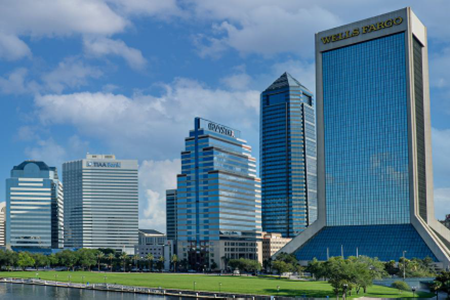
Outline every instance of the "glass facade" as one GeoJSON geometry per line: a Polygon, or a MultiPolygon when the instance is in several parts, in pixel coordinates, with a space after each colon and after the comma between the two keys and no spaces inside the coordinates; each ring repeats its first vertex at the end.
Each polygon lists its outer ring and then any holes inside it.
{"type": "Polygon", "coordinates": [[[166,229],[167,239],[170,240],[175,241],[177,238],[177,222],[176,224],[177,218],[176,204],[177,198],[177,191],[176,189],[166,190],[166,229]]]}
{"type": "Polygon", "coordinates": [[[405,224],[410,223],[409,167],[407,95],[405,45],[405,33],[400,33],[322,53],[323,67],[323,96],[325,137],[326,206],[327,226],[350,225],[405,224]]]}
{"type": "Polygon", "coordinates": [[[328,257],[339,256],[343,255],[345,257],[360,255],[372,257],[377,257],[382,261],[398,260],[403,255],[403,251],[406,250],[405,257],[409,259],[431,257],[434,261],[438,260],[411,224],[396,224],[393,225],[344,226],[326,227],[319,232],[314,238],[308,242],[296,253],[297,259],[302,260],[310,260],[315,257],[319,260],[327,260],[328,257]]]}
{"type": "Polygon", "coordinates": [[[63,214],[64,204],[64,198],[62,184],[59,180],[56,168],[47,166],[44,162],[38,161],[26,161],[14,167],[11,172],[11,178],[6,179],[6,192],[7,196],[6,201],[6,245],[12,247],[13,250],[24,250],[31,251],[45,248],[50,249],[64,248],[64,218],[63,214]]]}
{"type": "Polygon", "coordinates": [[[200,269],[209,267],[214,263],[221,266],[224,258],[243,258],[257,259],[257,250],[256,243],[261,230],[261,214],[260,181],[256,176],[256,160],[251,155],[251,148],[244,140],[240,139],[240,132],[235,130],[200,118],[195,118],[195,130],[190,131],[189,137],[185,141],[185,149],[182,153],[182,173],[178,175],[177,194],[177,227],[178,253],[181,259],[188,259],[192,268],[200,269]],[[224,247],[226,243],[242,243],[247,246],[238,252],[236,247],[224,247]]]}
{"type": "Polygon", "coordinates": [[[136,160],[116,160],[113,155],[88,155],[86,159],[63,163],[63,177],[65,188],[66,205],[65,210],[65,231],[66,247],[75,248],[110,248],[130,254],[134,254],[134,247],[138,242],[138,165],[136,160]]]}
{"type": "Polygon", "coordinates": [[[315,104],[311,93],[288,73],[285,73],[261,94],[261,168],[260,172],[262,181],[263,230],[272,233],[281,233],[283,237],[294,237],[300,233],[317,219],[317,190],[316,147],[315,104]]]}

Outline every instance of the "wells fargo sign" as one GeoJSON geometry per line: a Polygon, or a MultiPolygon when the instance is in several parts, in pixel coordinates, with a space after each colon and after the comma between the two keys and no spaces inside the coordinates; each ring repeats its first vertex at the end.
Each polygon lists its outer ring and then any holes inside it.
{"type": "Polygon", "coordinates": [[[361,34],[365,34],[384,29],[399,25],[403,22],[403,17],[396,17],[398,18],[389,19],[383,22],[379,22],[371,25],[363,26],[361,28],[357,28],[336,34],[324,37],[321,38],[323,44],[327,44],[331,42],[335,42],[346,39],[358,36],[361,34]]]}

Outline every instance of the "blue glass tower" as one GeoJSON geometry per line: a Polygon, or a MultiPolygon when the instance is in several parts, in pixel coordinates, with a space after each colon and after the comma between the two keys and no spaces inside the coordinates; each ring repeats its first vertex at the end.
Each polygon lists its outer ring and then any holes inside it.
{"type": "Polygon", "coordinates": [[[251,156],[251,147],[247,145],[246,141],[240,138],[240,131],[199,118],[195,118],[195,129],[190,131],[189,137],[185,139],[185,151],[181,152],[182,162],[182,172],[178,175],[177,184],[176,218],[178,255],[180,260],[187,260],[190,268],[198,270],[214,268],[225,269],[227,260],[241,258],[260,259],[257,245],[260,241],[261,227],[261,214],[260,181],[256,176],[256,159],[251,156]]]}
{"type": "Polygon", "coordinates": [[[331,256],[367,255],[385,261],[398,259],[405,253],[407,258],[424,258],[428,256],[447,267],[450,262],[450,232],[434,218],[432,174],[430,110],[426,29],[409,7],[397,11],[322,32],[316,35],[317,106],[318,134],[318,220],[282,250],[296,254],[299,260],[306,261],[316,258],[324,260],[331,256]]]}
{"type": "Polygon", "coordinates": [[[317,219],[317,189],[316,156],[315,104],[311,92],[288,73],[285,73],[261,94],[261,139],[260,143],[261,153],[261,175],[262,185],[263,231],[275,233],[281,233],[283,237],[294,237],[300,233],[317,219]]]}
{"type": "Polygon", "coordinates": [[[62,185],[55,167],[50,167],[42,161],[25,161],[11,169],[11,177],[6,180],[6,246],[14,250],[19,251],[45,252],[50,254],[50,249],[64,248],[64,218],[63,214],[64,204],[64,198],[62,185]]]}

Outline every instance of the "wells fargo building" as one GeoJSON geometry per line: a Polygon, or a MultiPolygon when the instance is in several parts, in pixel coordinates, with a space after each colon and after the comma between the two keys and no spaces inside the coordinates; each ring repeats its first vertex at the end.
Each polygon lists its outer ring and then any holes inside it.
{"type": "Polygon", "coordinates": [[[450,264],[450,231],[434,218],[429,85],[426,28],[409,8],[399,10],[316,34],[316,59],[318,147],[318,220],[280,251],[295,253],[299,260],[324,259],[331,256],[367,255],[385,261],[400,258],[405,250],[408,258],[423,258],[428,256],[446,266],[450,264]]]}

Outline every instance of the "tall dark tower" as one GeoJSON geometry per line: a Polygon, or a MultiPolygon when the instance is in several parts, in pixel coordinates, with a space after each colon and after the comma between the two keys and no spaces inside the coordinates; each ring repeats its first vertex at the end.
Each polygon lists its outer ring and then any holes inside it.
{"type": "Polygon", "coordinates": [[[283,237],[294,237],[303,231],[308,226],[317,219],[317,202],[316,149],[315,106],[312,93],[288,73],[285,73],[261,94],[261,167],[262,189],[262,211],[263,231],[274,233],[281,233],[283,237]]]}

